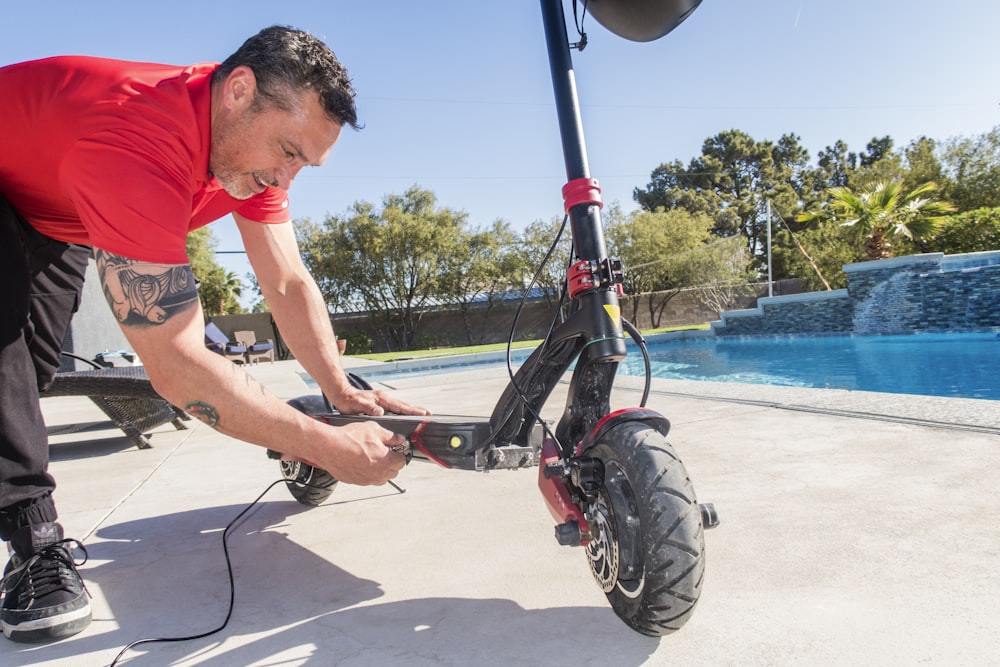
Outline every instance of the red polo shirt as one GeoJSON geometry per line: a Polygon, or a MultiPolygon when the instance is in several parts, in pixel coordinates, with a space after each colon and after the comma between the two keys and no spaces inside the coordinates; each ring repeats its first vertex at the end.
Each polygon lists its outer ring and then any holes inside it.
{"type": "Polygon", "coordinates": [[[208,172],[210,137],[210,77],[218,64],[204,64],[182,67],[71,56],[25,62],[0,69],[0,193],[39,231],[56,240],[92,246],[134,259],[171,264],[186,263],[185,240],[188,232],[234,211],[249,219],[264,223],[281,223],[290,220],[286,191],[271,187],[247,200],[231,198],[208,172]]]}

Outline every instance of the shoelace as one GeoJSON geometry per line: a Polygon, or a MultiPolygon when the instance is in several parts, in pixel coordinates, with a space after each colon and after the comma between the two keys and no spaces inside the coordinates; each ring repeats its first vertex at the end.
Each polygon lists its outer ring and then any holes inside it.
{"type": "Polygon", "coordinates": [[[68,538],[47,546],[17,566],[4,577],[0,586],[5,594],[13,591],[20,586],[25,577],[30,575],[30,581],[34,597],[41,597],[57,590],[68,590],[68,584],[78,581],[83,584],[82,580],[78,575],[74,576],[75,568],[85,564],[88,558],[88,553],[84,545],[75,539],[68,538]],[[82,551],[83,559],[77,562],[70,553],[75,550],[82,551]]]}

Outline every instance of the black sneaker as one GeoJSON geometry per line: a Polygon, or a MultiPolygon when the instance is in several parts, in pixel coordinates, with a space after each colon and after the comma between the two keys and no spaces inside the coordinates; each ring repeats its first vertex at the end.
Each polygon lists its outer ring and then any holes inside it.
{"type": "Polygon", "coordinates": [[[22,642],[44,642],[64,638],[80,632],[89,625],[91,618],[89,595],[76,568],[86,562],[86,549],[76,540],[64,539],[61,525],[57,523],[41,523],[20,528],[11,539],[13,552],[4,572],[2,587],[4,595],[0,615],[4,635],[12,640],[22,642]],[[75,564],[71,551],[75,546],[83,551],[83,561],[75,564]]]}

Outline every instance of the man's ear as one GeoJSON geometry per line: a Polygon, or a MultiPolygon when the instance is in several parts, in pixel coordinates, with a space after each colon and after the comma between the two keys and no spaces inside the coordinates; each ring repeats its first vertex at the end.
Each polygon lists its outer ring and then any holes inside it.
{"type": "Polygon", "coordinates": [[[256,78],[252,69],[247,66],[237,66],[227,77],[223,86],[223,100],[226,107],[234,110],[247,109],[252,105],[256,95],[256,78]]]}

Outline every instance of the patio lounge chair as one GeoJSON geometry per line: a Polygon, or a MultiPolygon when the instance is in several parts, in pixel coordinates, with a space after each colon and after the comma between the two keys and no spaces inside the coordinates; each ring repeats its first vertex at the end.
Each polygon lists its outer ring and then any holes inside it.
{"type": "Polygon", "coordinates": [[[235,362],[241,364],[245,362],[247,349],[245,345],[231,342],[227,336],[212,322],[208,322],[205,326],[205,342],[207,347],[211,350],[235,362]]]}
{"type": "Polygon", "coordinates": [[[272,340],[268,339],[258,342],[253,331],[235,331],[233,335],[236,341],[246,347],[245,358],[247,363],[257,363],[258,359],[267,358],[272,364],[274,361],[274,344],[272,340]]]}
{"type": "MultiPolygon", "coordinates": [[[[169,422],[179,431],[188,428],[182,422],[191,419],[185,412],[164,400],[153,388],[143,366],[102,368],[86,371],[73,371],[57,373],[52,384],[45,392],[40,394],[42,398],[58,396],[88,396],[139,449],[151,448],[151,444],[145,434],[157,427],[169,422]]],[[[73,355],[67,355],[81,360],[96,366],[93,362],[73,355]]]]}

